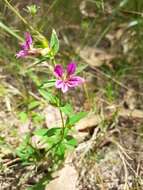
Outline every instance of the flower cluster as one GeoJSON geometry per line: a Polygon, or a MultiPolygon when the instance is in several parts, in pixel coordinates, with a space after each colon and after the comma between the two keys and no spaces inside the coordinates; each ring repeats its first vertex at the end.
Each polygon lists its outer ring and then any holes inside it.
{"type": "MultiPolygon", "coordinates": [[[[77,86],[83,83],[84,81],[85,80],[81,77],[75,75],[76,69],[76,64],[73,62],[69,63],[67,66],[67,68],[65,72],[61,64],[59,64],[55,66],[54,71],[54,75],[55,75],[57,79],[55,84],[56,88],[61,89],[62,92],[64,93],[68,91],[69,89],[77,86]]],[[[38,55],[36,54],[40,51],[38,49],[34,48],[33,47],[33,41],[31,36],[30,33],[26,32],[25,35],[25,42],[21,45],[21,49],[16,55],[17,58],[22,58],[26,57],[30,55],[38,55]]]]}

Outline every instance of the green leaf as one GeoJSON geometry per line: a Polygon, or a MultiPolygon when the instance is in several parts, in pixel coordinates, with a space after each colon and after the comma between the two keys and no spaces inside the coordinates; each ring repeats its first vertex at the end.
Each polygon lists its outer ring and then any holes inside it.
{"type": "Polygon", "coordinates": [[[49,80],[45,82],[44,83],[41,88],[47,88],[55,86],[55,83],[56,79],[52,79],[50,80],[49,80]]]}
{"type": "Polygon", "coordinates": [[[44,146],[48,151],[51,147],[55,146],[54,147],[58,146],[61,142],[61,132],[62,128],[52,128],[50,129],[46,129],[48,130],[42,129],[36,130],[34,133],[35,135],[40,137],[42,144],[44,144],[44,146]]]}
{"type": "Polygon", "coordinates": [[[73,111],[73,109],[71,105],[67,103],[65,106],[61,107],[60,108],[63,113],[68,116],[70,116],[73,111]]]}
{"type": "Polygon", "coordinates": [[[76,147],[78,143],[76,139],[71,136],[68,135],[66,138],[66,145],[74,147],[76,147]]]}
{"type": "Polygon", "coordinates": [[[134,20],[130,22],[129,21],[128,27],[133,27],[139,24],[140,23],[139,20],[134,20]]]}
{"type": "Polygon", "coordinates": [[[55,30],[53,29],[50,42],[50,45],[52,52],[54,55],[58,52],[59,48],[59,41],[55,30]]]}
{"type": "Polygon", "coordinates": [[[28,119],[28,116],[26,112],[21,112],[19,113],[19,117],[21,121],[21,122],[25,123],[28,119]]]}
{"type": "Polygon", "coordinates": [[[40,128],[42,129],[38,129],[33,133],[38,136],[43,136],[47,134],[48,130],[49,129],[40,128]]]}
{"type": "Polygon", "coordinates": [[[49,137],[45,136],[43,137],[42,142],[45,146],[46,144],[45,148],[48,150],[52,147],[54,147],[60,143],[59,136],[58,137],[54,135],[54,136],[49,137]]]}
{"type": "Polygon", "coordinates": [[[71,129],[67,127],[64,129],[64,137],[65,139],[68,135],[69,131],[71,132],[71,129]]]}
{"type": "Polygon", "coordinates": [[[47,135],[50,137],[51,136],[55,135],[59,135],[62,129],[58,127],[53,127],[55,128],[48,129],[47,135]]]}
{"type": "Polygon", "coordinates": [[[76,123],[81,119],[85,117],[87,114],[86,112],[80,112],[76,114],[75,114],[68,118],[68,121],[67,119],[66,125],[68,125],[72,126],[76,123]]]}
{"type": "Polygon", "coordinates": [[[129,1],[130,0],[122,0],[119,5],[120,7],[124,7],[129,1]]]}
{"type": "Polygon", "coordinates": [[[31,104],[28,105],[28,109],[31,110],[35,109],[36,107],[40,105],[40,102],[39,101],[35,101],[35,100],[29,103],[31,104]]]}
{"type": "Polygon", "coordinates": [[[45,100],[47,100],[52,104],[58,106],[59,104],[59,100],[56,96],[52,96],[54,95],[50,92],[43,89],[39,89],[39,93],[43,96],[45,100]]]}
{"type": "Polygon", "coordinates": [[[37,122],[35,123],[40,123],[44,121],[45,118],[44,115],[40,114],[42,113],[32,112],[32,121],[37,122]]]}
{"type": "Polygon", "coordinates": [[[66,149],[66,147],[64,143],[59,143],[58,147],[56,147],[56,149],[55,154],[56,154],[62,158],[64,158],[65,153],[66,149]]]}
{"type": "Polygon", "coordinates": [[[21,160],[25,162],[34,161],[37,157],[38,156],[36,151],[35,148],[30,145],[30,136],[28,135],[26,135],[23,140],[23,141],[20,145],[16,150],[16,154],[21,158],[21,160]]]}
{"type": "Polygon", "coordinates": [[[37,129],[34,133],[35,135],[40,136],[44,136],[48,137],[48,138],[52,136],[59,135],[62,129],[57,127],[58,128],[53,127],[55,128],[48,129],[40,128],[42,129],[37,129]]]}

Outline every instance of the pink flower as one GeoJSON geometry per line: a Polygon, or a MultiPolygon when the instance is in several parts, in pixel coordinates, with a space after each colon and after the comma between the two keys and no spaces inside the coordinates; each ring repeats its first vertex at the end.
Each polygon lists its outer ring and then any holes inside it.
{"type": "Polygon", "coordinates": [[[29,32],[26,32],[25,35],[25,42],[21,45],[21,49],[16,55],[17,58],[29,56],[27,55],[31,54],[31,49],[32,45],[33,41],[32,43],[32,38],[29,32]]]}
{"type": "Polygon", "coordinates": [[[56,88],[61,89],[63,93],[67,92],[69,89],[70,88],[75,87],[83,83],[84,81],[84,79],[78,76],[75,76],[74,74],[76,70],[76,64],[72,62],[68,64],[66,71],[66,74],[64,71],[63,67],[60,65],[56,65],[54,69],[54,73],[57,79],[55,84],[56,88]]]}

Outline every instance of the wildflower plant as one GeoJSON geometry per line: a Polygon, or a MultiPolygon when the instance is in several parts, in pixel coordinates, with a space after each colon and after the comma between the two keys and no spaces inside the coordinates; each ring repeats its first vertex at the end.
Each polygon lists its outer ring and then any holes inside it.
{"type": "Polygon", "coordinates": [[[84,83],[85,79],[81,77],[76,74],[77,65],[75,62],[71,61],[66,67],[62,64],[57,63],[55,57],[59,50],[59,41],[55,31],[53,29],[51,37],[49,44],[45,38],[40,36],[41,37],[35,39],[29,32],[25,32],[25,40],[20,47],[21,47],[20,51],[16,55],[17,59],[23,60],[36,60],[36,62],[27,66],[24,76],[32,79],[35,84],[37,90],[36,94],[38,94],[28,101],[27,110],[20,112],[19,117],[24,124],[30,120],[34,126],[29,123],[30,127],[26,127],[26,131],[22,137],[22,141],[16,151],[17,154],[23,162],[25,164],[36,164],[36,165],[46,159],[50,162],[48,170],[53,172],[53,171],[57,170],[63,161],[68,150],[72,149],[77,146],[77,140],[72,136],[72,132],[76,123],[87,114],[85,112],[81,112],[75,113],[69,101],[65,102],[66,93],[84,83]],[[49,104],[53,106],[59,110],[60,117],[61,123],[59,126],[50,126],[50,128],[44,126],[44,121],[45,117],[39,113],[34,110],[43,105],[47,105],[49,104]],[[46,82],[39,78],[36,73],[36,66],[44,62],[47,64],[49,70],[46,82]],[[38,39],[40,39],[37,44],[34,42],[38,39]]]}

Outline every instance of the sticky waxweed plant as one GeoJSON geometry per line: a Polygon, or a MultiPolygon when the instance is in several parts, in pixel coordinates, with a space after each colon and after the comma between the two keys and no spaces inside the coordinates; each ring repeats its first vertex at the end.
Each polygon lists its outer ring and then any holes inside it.
{"type": "MultiPolygon", "coordinates": [[[[49,171],[54,171],[59,168],[59,165],[64,161],[67,151],[72,149],[77,146],[77,141],[72,135],[72,131],[75,124],[82,118],[87,114],[85,112],[81,112],[75,113],[70,103],[65,101],[64,97],[68,91],[78,86],[83,84],[85,81],[83,77],[77,76],[76,70],[78,65],[75,62],[71,61],[67,66],[57,63],[55,57],[59,50],[59,40],[54,29],[51,36],[50,42],[47,40],[41,43],[42,42],[38,38],[34,39],[29,32],[25,32],[25,40],[20,46],[20,50],[16,54],[17,59],[24,60],[25,64],[27,65],[26,60],[37,61],[27,66],[23,72],[24,78],[28,77],[32,80],[36,87],[36,93],[40,93],[38,95],[39,99],[29,98],[26,104],[27,109],[19,113],[19,117],[24,124],[29,120],[31,121],[28,125],[26,131],[22,137],[22,141],[18,147],[16,153],[20,158],[23,162],[23,164],[37,164],[45,161],[46,159],[49,163],[49,171]],[[44,117],[43,115],[34,111],[35,108],[39,107],[44,104],[45,106],[46,104],[54,106],[59,112],[61,123],[55,126],[50,126],[50,128],[45,127],[43,123],[44,117]],[[35,71],[37,66],[43,62],[48,64],[47,70],[50,70],[47,77],[48,79],[45,83],[45,80],[40,80],[35,71]],[[35,124],[32,126],[32,121],[35,124]]],[[[41,39],[45,39],[45,37],[41,39]]]]}
{"type": "MultiPolygon", "coordinates": [[[[72,60],[67,64],[63,61],[59,63],[56,56],[59,50],[59,41],[55,30],[53,30],[49,41],[46,37],[33,28],[32,24],[30,25],[10,3],[6,0],[3,0],[13,13],[26,25],[27,30],[24,34],[24,38],[18,38],[20,41],[20,45],[19,49],[15,55],[19,73],[16,72],[17,80],[21,82],[19,92],[20,90],[22,96],[19,99],[19,105],[17,105],[15,111],[22,124],[20,127],[19,143],[14,153],[19,157],[23,165],[34,165],[36,169],[46,163],[46,168],[50,174],[51,173],[58,169],[59,169],[65,158],[68,151],[73,150],[73,148],[77,146],[77,140],[73,136],[74,125],[87,114],[84,112],[75,112],[70,102],[70,98],[67,102],[65,97],[68,91],[70,91],[74,88],[85,83],[84,78],[78,76],[82,68],[72,60]],[[50,105],[58,110],[60,116],[60,120],[59,124],[49,126],[45,125],[45,116],[42,111],[47,105],[50,105]]],[[[37,13],[35,7],[29,7],[27,11],[32,12],[32,16],[37,13]]],[[[45,179],[42,178],[38,183],[45,183],[45,179]]]]}

